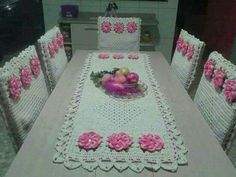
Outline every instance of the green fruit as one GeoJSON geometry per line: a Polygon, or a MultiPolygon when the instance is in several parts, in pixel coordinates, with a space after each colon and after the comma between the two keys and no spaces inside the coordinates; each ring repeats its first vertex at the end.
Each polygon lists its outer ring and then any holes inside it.
{"type": "Polygon", "coordinates": [[[129,73],[129,69],[127,67],[123,67],[122,69],[121,67],[119,71],[124,75],[127,75],[129,73]]]}

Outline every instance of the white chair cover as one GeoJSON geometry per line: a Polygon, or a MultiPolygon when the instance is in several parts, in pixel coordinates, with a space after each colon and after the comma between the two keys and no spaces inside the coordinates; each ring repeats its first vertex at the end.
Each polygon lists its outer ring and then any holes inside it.
{"type": "MultiPolygon", "coordinates": [[[[39,61],[36,51],[34,46],[29,46],[28,48],[21,52],[18,56],[11,59],[9,63],[8,61],[3,68],[0,68],[0,102],[5,114],[4,118],[7,125],[11,132],[16,144],[20,146],[23,142],[34,123],[49,96],[43,72],[41,70],[40,63],[38,63],[38,74],[34,75],[32,71],[32,59],[39,61]],[[31,78],[30,86],[26,87],[16,87],[21,89],[19,97],[12,97],[12,93],[10,90],[15,86],[19,86],[19,84],[13,85],[17,82],[13,82],[11,86],[10,82],[11,78],[15,77],[19,78],[18,83],[22,84],[22,68],[26,68],[27,66],[32,73],[30,74],[31,78]]],[[[14,91],[18,93],[16,88],[14,91]]]]}
{"type": "MultiPolygon", "coordinates": [[[[235,100],[231,103],[227,98],[225,94],[226,90],[227,81],[236,79],[236,66],[231,63],[225,59],[222,55],[217,52],[212,52],[206,62],[213,61],[214,64],[212,68],[213,73],[212,78],[205,77],[205,69],[200,81],[194,100],[194,101],[208,124],[214,133],[216,137],[224,149],[225,149],[228,142],[233,131],[236,122],[235,119],[236,114],[235,109],[235,100]],[[214,76],[219,69],[223,70],[225,74],[225,79],[222,80],[222,84],[223,84],[221,88],[217,88],[214,83],[214,76]]],[[[204,68],[207,67],[205,63],[204,68]]]]}
{"type": "Polygon", "coordinates": [[[138,51],[140,48],[140,41],[141,23],[141,19],[139,18],[128,18],[108,17],[99,17],[98,20],[98,49],[105,50],[121,50],[138,51]]]}
{"type": "MultiPolygon", "coordinates": [[[[196,38],[192,35],[191,35],[186,31],[182,29],[178,39],[174,54],[172,60],[171,66],[174,71],[186,90],[189,90],[190,86],[192,83],[193,82],[196,71],[197,66],[199,62],[202,57],[203,51],[204,51],[205,43],[196,38]],[[185,43],[194,47],[192,56],[189,59],[187,53],[185,54],[184,55],[180,48],[180,50],[176,49],[178,48],[178,41],[182,39],[185,43]]],[[[185,49],[188,49],[188,46],[185,46],[185,49]]],[[[187,51],[188,50],[184,51],[187,52],[187,51]]]]}
{"type": "Polygon", "coordinates": [[[52,56],[49,49],[49,44],[54,44],[54,42],[53,41],[59,37],[57,36],[61,35],[62,38],[62,36],[58,27],[54,27],[46,33],[38,40],[38,44],[39,56],[45,68],[47,77],[49,81],[51,91],[53,90],[56,85],[57,82],[64,70],[67,64],[67,59],[63,43],[63,40],[61,46],[56,45],[52,45],[53,49],[57,48],[57,52],[52,56]]]}

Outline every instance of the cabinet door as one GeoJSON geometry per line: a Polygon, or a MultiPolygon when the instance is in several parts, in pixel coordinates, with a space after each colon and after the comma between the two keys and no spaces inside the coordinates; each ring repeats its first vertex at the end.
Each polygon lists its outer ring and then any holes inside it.
{"type": "Polygon", "coordinates": [[[78,46],[81,49],[97,49],[97,43],[98,39],[97,26],[96,24],[71,24],[71,29],[72,45],[78,46]]]}

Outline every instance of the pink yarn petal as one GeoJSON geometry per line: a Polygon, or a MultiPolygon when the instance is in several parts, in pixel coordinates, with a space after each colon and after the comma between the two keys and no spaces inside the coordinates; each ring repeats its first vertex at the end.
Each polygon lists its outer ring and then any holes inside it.
{"type": "Polygon", "coordinates": [[[142,135],[139,139],[140,148],[144,150],[144,151],[155,152],[153,151],[158,151],[162,149],[163,149],[164,145],[164,143],[162,139],[157,135],[149,134],[145,134],[147,135],[142,135]]]}
{"type": "Polygon", "coordinates": [[[30,67],[26,66],[22,68],[21,71],[21,76],[20,74],[22,86],[25,88],[27,88],[31,85],[32,77],[32,72],[30,67]]]}
{"type": "Polygon", "coordinates": [[[14,100],[18,100],[20,97],[22,89],[22,84],[20,78],[16,76],[12,76],[8,82],[9,82],[9,90],[10,94],[9,92],[10,97],[14,100]]]}
{"type": "Polygon", "coordinates": [[[78,142],[78,144],[80,148],[87,150],[94,150],[98,148],[101,143],[101,136],[95,132],[91,131],[89,132],[84,133],[79,137],[78,142]]]}
{"type": "Polygon", "coordinates": [[[114,31],[117,33],[123,33],[124,31],[124,25],[125,24],[118,22],[114,24],[114,31]]]}
{"type": "Polygon", "coordinates": [[[108,147],[116,151],[119,151],[126,150],[130,147],[133,142],[131,137],[125,133],[123,132],[119,133],[115,133],[108,137],[107,141],[108,143],[108,147]]]}

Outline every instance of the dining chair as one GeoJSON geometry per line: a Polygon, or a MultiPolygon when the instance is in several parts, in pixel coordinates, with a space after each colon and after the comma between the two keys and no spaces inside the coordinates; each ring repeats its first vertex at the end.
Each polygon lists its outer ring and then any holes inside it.
{"type": "Polygon", "coordinates": [[[12,137],[14,138],[14,143],[19,147],[20,147],[34,123],[41,111],[44,105],[47,100],[49,95],[47,87],[45,82],[45,78],[40,65],[40,61],[34,46],[30,46],[24,50],[16,57],[14,57],[1,68],[0,69],[0,103],[5,116],[3,116],[6,127],[8,127],[12,137]]]}
{"type": "Polygon", "coordinates": [[[140,43],[141,23],[141,19],[139,18],[132,18],[134,17],[128,18],[108,17],[99,17],[98,20],[98,49],[105,50],[119,50],[138,51],[140,48],[140,43]]]}
{"type": "Polygon", "coordinates": [[[189,91],[189,89],[195,77],[196,70],[199,63],[202,57],[203,52],[205,47],[205,42],[201,41],[186,31],[182,29],[176,43],[176,46],[174,54],[172,58],[171,68],[172,68],[186,90],[189,91]]]}
{"type": "Polygon", "coordinates": [[[64,70],[67,64],[67,59],[64,47],[63,35],[61,33],[58,27],[55,26],[50,30],[43,35],[38,41],[37,50],[38,50],[39,56],[43,64],[48,81],[49,81],[50,89],[52,91],[56,85],[57,82],[64,70]]]}
{"type": "Polygon", "coordinates": [[[220,53],[214,51],[209,55],[208,59],[204,65],[204,69],[194,100],[195,103],[213,132],[215,136],[224,149],[225,149],[232,135],[233,130],[236,123],[236,66],[229,61],[224,58],[220,53]]]}

